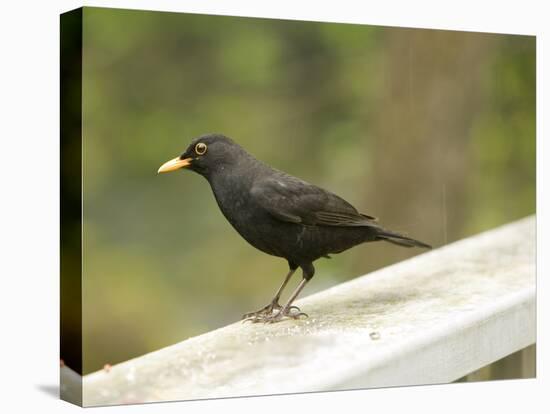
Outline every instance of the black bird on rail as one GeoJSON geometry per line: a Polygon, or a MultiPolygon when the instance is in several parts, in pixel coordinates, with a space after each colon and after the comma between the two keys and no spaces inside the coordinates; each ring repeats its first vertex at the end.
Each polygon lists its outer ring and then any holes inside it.
{"type": "Polygon", "coordinates": [[[383,240],[400,246],[431,248],[427,244],[381,227],[375,217],[360,213],[350,204],[335,194],[271,167],[257,159],[228,137],[218,134],[208,134],[195,139],[180,156],[163,164],[157,172],[161,173],[182,169],[189,169],[205,177],[209,182],[219,207],[226,218],[242,237],[253,246],[265,253],[287,259],[290,269],[272,301],[262,309],[244,315],[243,319],[255,322],[276,322],[286,317],[295,319],[307,315],[292,304],[304,287],[313,276],[315,271],[313,263],[317,259],[342,252],[361,243],[383,240]],[[298,267],[302,268],[303,278],[284,306],[279,305],[281,293],[298,267]]]}

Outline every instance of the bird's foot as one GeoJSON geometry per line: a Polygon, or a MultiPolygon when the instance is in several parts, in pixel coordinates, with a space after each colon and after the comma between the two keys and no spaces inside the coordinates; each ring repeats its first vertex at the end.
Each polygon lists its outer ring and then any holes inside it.
{"type": "Polygon", "coordinates": [[[273,313],[273,311],[277,311],[283,308],[282,307],[278,302],[271,302],[271,303],[260,309],[256,311],[244,314],[242,318],[244,321],[248,320],[252,320],[261,317],[265,315],[269,315],[273,313]]]}
{"type": "MultiPolygon", "coordinates": [[[[275,300],[258,311],[247,313],[242,317],[243,321],[262,322],[276,315],[281,314],[283,307],[275,300]]],[[[301,312],[297,306],[290,306],[283,316],[294,317],[290,315],[307,315],[301,312]],[[292,313],[292,311],[296,311],[296,313],[292,313]]]]}
{"type": "Polygon", "coordinates": [[[291,306],[286,309],[280,307],[276,313],[271,312],[267,313],[257,314],[245,320],[248,320],[254,323],[262,322],[263,323],[275,323],[281,321],[285,318],[295,319],[299,319],[303,316],[307,318],[309,316],[305,313],[300,311],[300,309],[296,306],[291,306]]]}

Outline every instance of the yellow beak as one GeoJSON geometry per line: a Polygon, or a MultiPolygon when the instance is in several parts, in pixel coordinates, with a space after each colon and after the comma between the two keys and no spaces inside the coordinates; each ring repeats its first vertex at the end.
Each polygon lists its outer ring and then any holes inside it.
{"type": "Polygon", "coordinates": [[[158,169],[158,173],[164,173],[174,171],[183,168],[187,167],[191,164],[192,158],[189,158],[181,159],[178,157],[166,162],[158,169]]]}

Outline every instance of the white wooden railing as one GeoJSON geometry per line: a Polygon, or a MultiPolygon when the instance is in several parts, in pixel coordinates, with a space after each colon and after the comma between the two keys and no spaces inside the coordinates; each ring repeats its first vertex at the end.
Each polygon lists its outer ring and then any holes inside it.
{"type": "MultiPolygon", "coordinates": [[[[85,406],[252,395],[451,382],[475,370],[535,343],[535,220],[533,216],[423,254],[302,299],[298,303],[311,317],[300,321],[291,320],[269,325],[239,322],[114,366],[108,371],[95,372],[84,377],[82,399],[85,406]]],[[[69,390],[80,387],[65,367],[61,391],[70,400],[69,390]]]]}

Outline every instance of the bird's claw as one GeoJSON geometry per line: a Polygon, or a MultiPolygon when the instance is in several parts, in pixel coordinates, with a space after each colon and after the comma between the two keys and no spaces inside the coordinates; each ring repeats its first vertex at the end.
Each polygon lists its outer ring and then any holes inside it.
{"type": "MultiPolygon", "coordinates": [[[[262,320],[266,317],[268,317],[272,315],[274,311],[280,313],[283,308],[278,302],[273,302],[257,311],[244,314],[242,318],[243,322],[250,321],[256,322],[262,320]]],[[[295,310],[299,313],[302,313],[299,307],[293,305],[288,308],[287,313],[290,314],[291,310],[295,310]]],[[[289,316],[291,315],[284,315],[289,316]]]]}
{"type": "Polygon", "coordinates": [[[274,310],[277,311],[281,309],[282,309],[282,307],[279,303],[275,302],[273,302],[258,310],[257,311],[244,314],[242,318],[244,320],[242,321],[247,321],[255,319],[264,315],[268,315],[272,314],[274,310]]]}
{"type": "Polygon", "coordinates": [[[257,322],[271,323],[270,324],[282,321],[285,317],[288,318],[297,320],[298,319],[303,316],[306,318],[308,318],[307,314],[303,312],[292,313],[288,312],[285,314],[281,313],[283,312],[278,312],[278,313],[270,317],[264,318],[266,319],[262,320],[257,322]]]}
{"type": "Polygon", "coordinates": [[[285,310],[280,309],[275,313],[257,313],[253,316],[245,319],[243,322],[249,321],[253,323],[260,323],[258,322],[267,323],[275,323],[281,321],[285,318],[295,319],[299,319],[303,316],[307,318],[309,316],[305,313],[300,311],[300,309],[296,306],[291,306],[285,310]],[[295,310],[298,312],[291,312],[295,310]]]}

